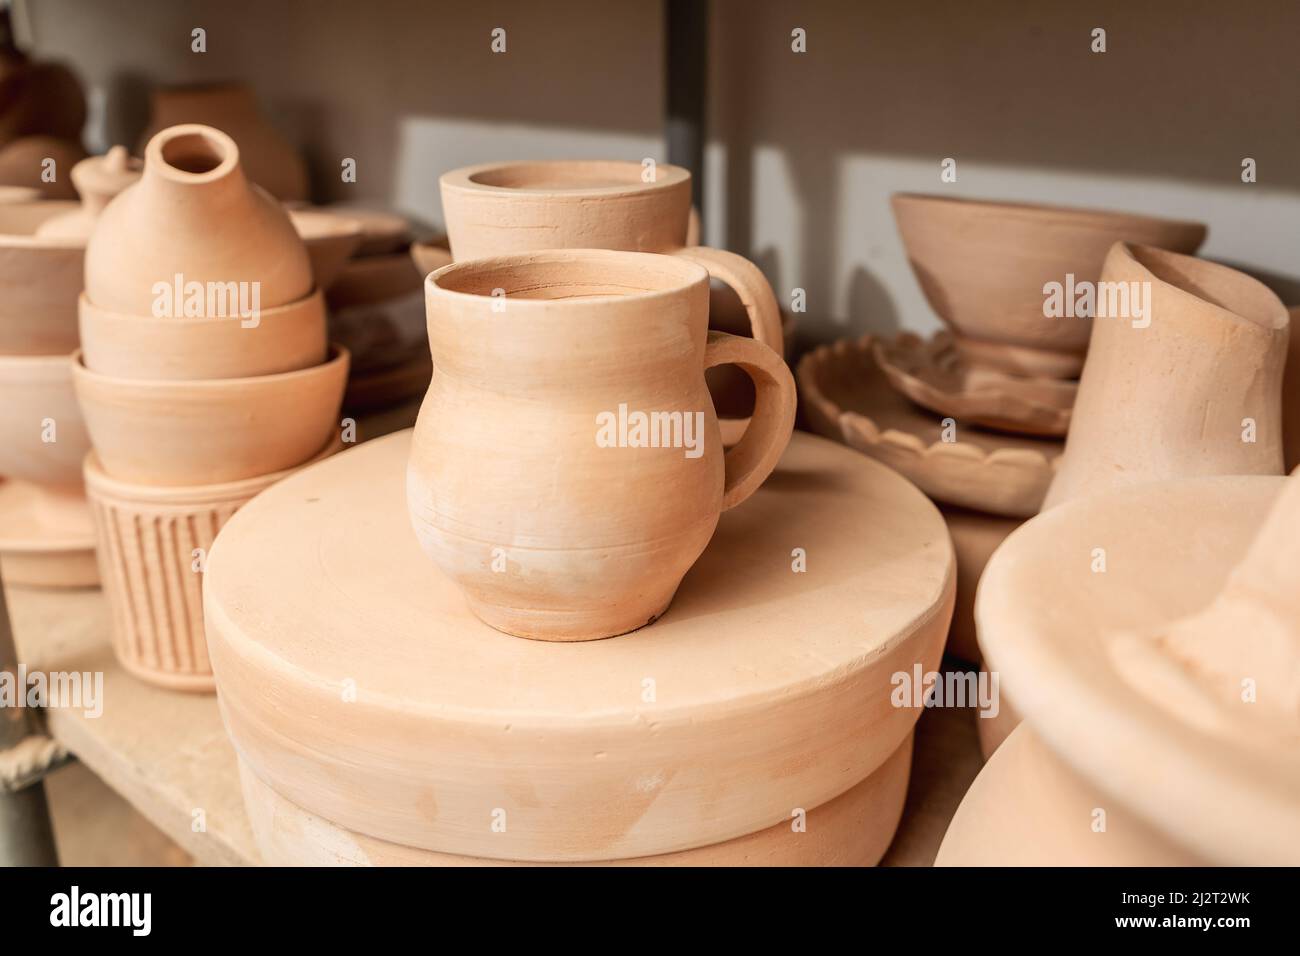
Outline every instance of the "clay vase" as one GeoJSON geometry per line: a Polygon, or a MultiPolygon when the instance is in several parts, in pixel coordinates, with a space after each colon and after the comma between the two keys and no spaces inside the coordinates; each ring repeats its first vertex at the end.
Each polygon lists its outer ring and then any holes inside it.
{"type": "Polygon", "coordinates": [[[547,249],[590,248],[663,253],[694,261],[736,292],[748,313],[754,337],[782,356],[783,342],[780,314],[772,289],[759,269],[745,258],[727,251],[687,245],[691,224],[691,180],[689,170],[665,164],[657,165],[651,183],[643,180],[646,170],[640,163],[613,161],[552,161],[484,164],[446,172],[440,179],[445,224],[453,258],[461,261],[547,249]]]}
{"type": "Polygon", "coordinates": [[[1283,393],[1283,417],[1285,470],[1289,473],[1300,467],[1300,326],[1300,307],[1293,307],[1289,312],[1291,331],[1288,347],[1288,355],[1284,372],[1283,393]]]}
{"type": "Polygon", "coordinates": [[[82,283],[84,264],[84,243],[75,239],[38,237],[34,234],[44,222],[75,211],[76,203],[41,201],[0,205],[0,355],[67,355],[77,347],[77,299],[82,283]]]}
{"type": "Polygon", "coordinates": [[[1207,231],[1203,224],[1089,209],[972,200],[933,195],[899,194],[892,197],[893,212],[911,265],[930,307],[953,330],[956,347],[971,364],[1040,377],[1069,378],[1078,376],[1092,325],[1088,318],[1048,318],[1044,313],[1046,283],[1066,283],[1069,274],[1077,282],[1096,282],[1110,247],[1121,239],[1191,254],[1199,247],[1207,231]]]}
{"type": "Polygon", "coordinates": [[[303,201],[309,199],[309,186],[306,165],[300,153],[276,131],[259,110],[253,90],[245,85],[229,83],[173,87],[155,90],[152,96],[150,123],[140,142],[141,146],[161,130],[180,124],[201,124],[213,127],[229,135],[238,145],[247,178],[281,201],[303,201]]]}
{"type": "Polygon", "coordinates": [[[1044,503],[1045,509],[1086,494],[1135,483],[1199,475],[1283,473],[1281,386],[1288,339],[1288,315],[1277,296],[1255,279],[1216,263],[1154,248],[1116,243],[1105,260],[1101,282],[1140,284],[1129,289],[1148,289],[1145,318],[1099,318],[1095,321],[1065,451],[1044,503]]]}
{"type": "Polygon", "coordinates": [[[57,200],[77,199],[77,195],[70,174],[73,167],[88,155],[81,145],[73,140],[42,135],[19,138],[0,148],[0,185],[25,187],[37,189],[43,198],[57,200]],[[53,160],[55,177],[47,182],[42,175],[46,167],[46,160],[53,160]]]}
{"type": "Polygon", "coordinates": [[[123,191],[104,210],[86,248],[85,293],[98,308],[129,315],[153,315],[160,293],[170,295],[172,285],[198,283],[210,289],[236,283],[240,289],[256,290],[261,309],[273,308],[301,299],[313,290],[310,258],[286,211],[272,197],[245,179],[238,148],[228,135],[209,126],[187,125],[163,129],[146,146],[144,172],[139,182],[123,191]]]}
{"type": "Polygon", "coordinates": [[[141,161],[129,156],[124,146],[114,146],[103,156],[88,157],[75,165],[70,172],[73,184],[81,198],[81,209],[49,219],[37,229],[37,236],[73,238],[87,241],[93,231],[96,221],[110,200],[123,190],[139,180],[143,165],[141,161]]]}
{"type": "Polygon", "coordinates": [[[425,551],[464,592],[472,611],[489,626],[521,637],[561,641],[598,639],[628,632],[652,622],[666,611],[680,581],[711,539],[720,513],[744,501],[766,479],[789,440],[796,408],[792,376],[779,355],[758,341],[708,331],[708,271],[679,257],[596,250],[559,250],[452,264],[426,278],[428,329],[435,372],[417,421],[408,472],[408,505],[413,527],[425,551]],[[755,414],[742,440],[724,458],[717,419],[704,382],[704,369],[727,362],[742,366],[757,388],[755,414]]]}

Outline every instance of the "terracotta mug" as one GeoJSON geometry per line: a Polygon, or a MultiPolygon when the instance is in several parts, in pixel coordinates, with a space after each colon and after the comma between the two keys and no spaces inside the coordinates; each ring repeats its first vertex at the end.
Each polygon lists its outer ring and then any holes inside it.
{"type": "Polygon", "coordinates": [[[445,223],[452,256],[461,261],[550,249],[591,248],[662,253],[694,261],[735,291],[749,314],[753,337],[783,355],[783,341],[780,312],[769,282],[752,262],[732,252],[688,244],[698,233],[698,223],[692,236],[691,175],[681,167],[659,163],[652,170],[635,161],[583,161],[500,162],[466,167],[443,174],[440,183],[445,223]]]}
{"type": "Polygon", "coordinates": [[[650,623],[665,612],[682,578],[710,541],[721,512],[743,502],[769,475],[791,436],[796,406],[794,380],[780,356],[758,341],[708,330],[709,272],[681,257],[601,250],[553,250],[452,264],[428,276],[425,285],[429,335],[435,372],[417,421],[408,471],[408,505],[414,529],[423,549],[462,589],[474,614],[492,627],[520,637],[557,641],[589,640],[622,634],[650,623]],[[718,423],[705,383],[704,369],[727,363],[741,366],[755,382],[756,404],[752,423],[739,443],[724,455],[718,423]]]}

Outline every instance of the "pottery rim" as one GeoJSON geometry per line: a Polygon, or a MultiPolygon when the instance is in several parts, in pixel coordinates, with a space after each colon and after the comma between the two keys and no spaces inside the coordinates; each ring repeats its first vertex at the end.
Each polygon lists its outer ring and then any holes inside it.
{"type": "Polygon", "coordinates": [[[488,163],[464,167],[444,173],[439,180],[441,187],[511,196],[527,195],[563,201],[581,202],[587,199],[645,194],[671,190],[691,181],[689,170],[666,163],[656,164],[654,182],[642,181],[644,168],[640,162],[612,160],[544,160],[488,163]],[[591,179],[614,180],[604,185],[590,185],[591,179]],[[567,174],[572,174],[573,185],[562,185],[567,174]]]}
{"type": "Polygon", "coordinates": [[[1043,220],[1045,224],[1065,219],[1081,225],[1106,225],[1122,220],[1143,222],[1155,227],[1201,229],[1202,241],[1207,230],[1203,223],[1138,213],[1089,207],[1056,205],[1026,201],[1005,201],[914,192],[898,192],[891,195],[891,205],[903,204],[917,206],[932,205],[941,206],[946,205],[987,211],[1011,217],[1032,220],[1043,220]]]}
{"type": "Polygon", "coordinates": [[[280,384],[294,377],[303,378],[325,374],[327,368],[350,361],[350,354],[346,348],[336,343],[330,343],[328,356],[323,362],[309,367],[264,375],[207,379],[141,379],[124,376],[112,376],[96,372],[85,366],[81,348],[72,353],[71,360],[75,374],[104,385],[134,390],[200,389],[213,392],[234,387],[248,388],[255,383],[261,385],[280,384]]]}
{"type": "Polygon", "coordinates": [[[0,203],[0,248],[61,249],[85,249],[86,241],[85,237],[59,237],[35,236],[34,231],[42,224],[57,216],[79,212],[82,207],[80,202],[73,200],[39,200],[0,203]],[[14,218],[19,220],[16,226],[22,231],[15,231],[14,218]]]}
{"type": "Polygon", "coordinates": [[[188,123],[164,128],[150,139],[145,150],[145,164],[151,171],[181,184],[194,185],[215,181],[230,173],[239,163],[239,150],[234,140],[227,134],[213,127],[195,123],[188,123]],[[198,168],[188,170],[187,165],[198,168]]]}

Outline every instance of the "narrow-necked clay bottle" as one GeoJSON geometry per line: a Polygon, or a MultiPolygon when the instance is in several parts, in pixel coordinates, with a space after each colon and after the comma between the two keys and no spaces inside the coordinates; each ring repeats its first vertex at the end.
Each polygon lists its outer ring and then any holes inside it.
{"type": "Polygon", "coordinates": [[[107,205],[116,195],[139,180],[143,164],[139,159],[131,157],[124,146],[117,145],[111,148],[105,155],[89,157],[76,164],[69,173],[81,199],[81,209],[49,219],[38,227],[36,236],[89,239],[99,216],[107,205]]]}
{"type": "Polygon", "coordinates": [[[239,151],[231,137],[213,127],[186,124],[165,129],[148,142],[141,180],[118,195],[103,211],[86,249],[85,295],[96,307],[125,314],[151,315],[166,283],[184,291],[192,283],[210,284],[247,283],[260,308],[272,308],[298,300],[313,291],[313,275],[308,253],[285,209],[265,191],[247,180],[240,164],[239,151]]]}

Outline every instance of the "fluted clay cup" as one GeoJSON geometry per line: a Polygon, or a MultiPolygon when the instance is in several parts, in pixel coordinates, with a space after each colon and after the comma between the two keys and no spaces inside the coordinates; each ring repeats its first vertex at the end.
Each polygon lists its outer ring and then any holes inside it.
{"type": "Polygon", "coordinates": [[[750,317],[754,338],[783,355],[783,340],[779,310],[773,291],[760,270],[745,258],[728,251],[689,245],[691,222],[691,178],[688,170],[676,166],[625,161],[534,161],[476,165],[445,173],[439,181],[451,254],[458,261],[552,249],[589,248],[662,253],[693,261],[736,291],[750,317]]]}
{"type": "Polygon", "coordinates": [[[451,264],[426,277],[425,289],[434,374],[417,422],[408,471],[408,505],[415,533],[432,560],[461,587],[473,612],[490,626],[520,637],[557,641],[591,640],[626,633],[650,623],[666,611],[680,581],[710,541],[721,512],[742,503],[768,476],[789,440],[795,413],[794,380],[780,356],[759,341],[708,330],[709,273],[700,265],[680,257],[601,250],[555,250],[451,264]],[[704,370],[723,363],[741,366],[755,382],[756,402],[752,423],[739,443],[724,455],[718,423],[705,383],[704,370]]]}

